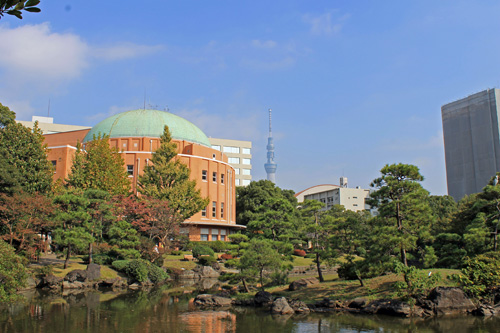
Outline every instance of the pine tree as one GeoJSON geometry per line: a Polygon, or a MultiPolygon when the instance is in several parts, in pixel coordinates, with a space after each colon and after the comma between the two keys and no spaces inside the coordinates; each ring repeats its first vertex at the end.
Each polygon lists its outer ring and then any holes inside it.
{"type": "Polygon", "coordinates": [[[6,107],[0,106],[0,157],[3,161],[0,165],[0,186],[5,193],[13,192],[13,189],[18,187],[27,192],[32,194],[37,192],[42,194],[50,192],[52,187],[53,166],[47,159],[47,154],[46,147],[43,143],[44,138],[36,122],[32,130],[24,126],[13,121],[13,112],[6,107]]]}
{"type": "Polygon", "coordinates": [[[67,185],[70,187],[82,189],[93,189],[105,191],[114,195],[121,194],[126,194],[130,189],[130,185],[127,174],[124,167],[124,162],[117,149],[111,148],[109,144],[109,136],[100,136],[94,137],[92,141],[86,143],[85,151],[82,150],[80,144],[77,145],[77,151],[74,157],[70,175],[68,176],[67,185]]]}
{"type": "Polygon", "coordinates": [[[202,198],[200,190],[196,188],[196,182],[190,179],[190,170],[186,165],[176,158],[177,152],[177,145],[172,140],[168,126],[165,126],[164,132],[161,138],[161,142],[160,146],[155,152],[151,160],[152,164],[145,167],[143,175],[139,176],[138,181],[139,192],[143,195],[164,201],[172,211],[177,213],[179,217],[182,221],[190,217],[208,205],[208,198],[202,198]]]}

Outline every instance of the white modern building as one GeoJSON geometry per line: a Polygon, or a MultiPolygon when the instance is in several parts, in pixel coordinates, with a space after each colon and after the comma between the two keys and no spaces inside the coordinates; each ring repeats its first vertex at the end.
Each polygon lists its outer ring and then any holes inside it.
{"type": "Polygon", "coordinates": [[[325,210],[330,208],[334,205],[342,205],[348,210],[355,211],[370,210],[371,206],[367,205],[365,201],[369,198],[370,190],[368,189],[363,189],[359,187],[353,188],[347,187],[347,177],[340,177],[340,185],[326,184],[313,186],[295,194],[295,196],[300,204],[306,200],[317,200],[325,204],[325,210]]]}
{"type": "Polygon", "coordinates": [[[246,186],[252,181],[252,166],[251,162],[252,154],[251,156],[252,143],[251,141],[247,141],[213,138],[209,138],[212,148],[221,151],[228,156],[228,162],[235,170],[235,186],[246,186]]]}

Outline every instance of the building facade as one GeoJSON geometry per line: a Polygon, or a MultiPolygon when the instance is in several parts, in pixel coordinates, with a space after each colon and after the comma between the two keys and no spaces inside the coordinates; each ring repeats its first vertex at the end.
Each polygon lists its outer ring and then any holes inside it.
{"type": "Polygon", "coordinates": [[[210,142],[204,133],[197,127],[185,119],[164,111],[150,110],[133,110],[112,116],[104,120],[92,128],[43,135],[49,150],[48,157],[55,166],[54,180],[65,179],[69,174],[76,149],[77,142],[81,142],[85,149],[85,143],[102,134],[109,135],[110,146],[117,148],[125,163],[133,193],[137,192],[137,177],[142,174],[145,166],[149,165],[154,152],[160,146],[160,139],[165,125],[169,126],[172,136],[172,140],[177,144],[178,158],[190,168],[191,172],[190,177],[195,181],[203,197],[208,197],[210,201],[206,208],[184,221],[181,232],[187,234],[192,241],[214,241],[219,240],[226,241],[228,235],[245,227],[236,224],[235,215],[235,170],[228,162],[228,158],[223,152],[213,149],[210,142]]]}
{"type": "Polygon", "coordinates": [[[252,181],[252,167],[251,160],[252,156],[251,152],[252,148],[252,141],[246,141],[214,138],[209,138],[212,149],[223,152],[228,158],[228,163],[234,168],[235,176],[235,186],[246,186],[252,181]]]}
{"type": "Polygon", "coordinates": [[[306,200],[316,200],[325,204],[324,210],[330,209],[334,205],[341,205],[348,210],[354,211],[371,210],[370,206],[366,204],[366,199],[368,199],[370,193],[370,189],[362,189],[358,187],[354,188],[347,188],[347,177],[342,177],[339,185],[327,184],[317,185],[296,193],[295,196],[300,204],[306,200]]]}
{"type": "Polygon", "coordinates": [[[443,128],[448,194],[458,201],[464,196],[482,191],[489,181],[500,169],[499,105],[500,95],[500,89],[488,89],[445,105],[441,108],[443,128]]]}

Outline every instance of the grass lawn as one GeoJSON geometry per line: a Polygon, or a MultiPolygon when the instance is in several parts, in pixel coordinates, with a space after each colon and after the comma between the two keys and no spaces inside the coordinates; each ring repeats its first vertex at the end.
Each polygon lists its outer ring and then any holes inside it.
{"type": "MultiPolygon", "coordinates": [[[[395,274],[390,274],[383,276],[364,280],[365,286],[361,286],[359,281],[351,281],[339,280],[337,275],[328,275],[324,277],[326,282],[310,286],[306,289],[295,291],[288,291],[288,286],[282,286],[270,288],[266,290],[276,295],[284,296],[288,298],[296,298],[309,303],[327,298],[338,300],[348,300],[360,297],[366,298],[371,300],[385,298],[395,298],[395,291],[393,287],[394,282],[402,280],[402,277],[395,274]]],[[[444,269],[430,269],[434,274],[439,273],[442,278],[438,285],[443,286],[455,286],[454,282],[448,279],[451,274],[458,273],[458,270],[444,269]]]]}

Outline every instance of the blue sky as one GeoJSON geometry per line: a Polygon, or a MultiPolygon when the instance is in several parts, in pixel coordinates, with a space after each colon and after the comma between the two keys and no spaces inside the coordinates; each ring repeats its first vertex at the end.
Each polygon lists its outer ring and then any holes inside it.
{"type": "Polygon", "coordinates": [[[433,195],[447,194],[440,109],[442,105],[482,90],[500,86],[500,2],[496,1],[225,1],[148,1],[42,0],[39,14],[25,13],[23,21],[7,15],[0,20],[0,102],[16,111],[20,120],[30,120],[32,115],[46,116],[50,98],[50,115],[58,123],[92,126],[108,116],[119,112],[143,107],[145,95],[147,106],[170,111],[186,118],[200,127],[208,136],[253,141],[253,179],[265,178],[268,108],[273,108],[273,129],[278,167],[277,183],[280,187],[299,191],[314,185],[326,183],[338,184],[340,176],[349,177],[349,185],[367,187],[385,164],[403,162],[417,165],[426,179],[423,184],[433,195]]]}

